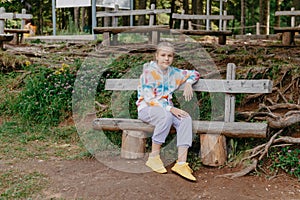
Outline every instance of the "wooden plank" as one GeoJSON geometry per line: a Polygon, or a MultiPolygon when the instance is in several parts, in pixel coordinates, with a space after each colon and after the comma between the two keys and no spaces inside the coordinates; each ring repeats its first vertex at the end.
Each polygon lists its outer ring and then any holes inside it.
{"type": "Polygon", "coordinates": [[[30,33],[30,30],[28,29],[4,29],[4,32],[11,33],[30,33]]]}
{"type": "MultiPolygon", "coordinates": [[[[272,81],[264,79],[254,80],[232,80],[212,79],[200,79],[197,83],[192,86],[194,91],[212,92],[235,93],[272,93],[272,81]]],[[[139,81],[138,79],[106,79],[105,90],[117,90],[121,91],[132,90],[137,90],[137,88],[139,81]]],[[[178,90],[183,90],[184,86],[183,84],[178,90]]]]}
{"type": "Polygon", "coordinates": [[[181,14],[173,13],[172,16],[173,19],[177,19],[192,20],[208,20],[206,19],[213,20],[221,20],[219,19],[226,20],[233,20],[234,18],[234,16],[232,15],[197,15],[181,14]]]}
{"type": "Polygon", "coordinates": [[[20,14],[16,13],[16,15],[15,13],[13,19],[31,19],[34,17],[30,14],[20,14]]]}
{"type": "Polygon", "coordinates": [[[232,35],[232,31],[221,31],[205,30],[193,30],[177,29],[171,29],[170,32],[174,34],[178,34],[195,35],[211,35],[215,36],[224,35],[230,36],[232,35]]]}
{"type": "Polygon", "coordinates": [[[274,27],[274,31],[277,32],[299,32],[300,31],[300,27],[274,27]]]}
{"type": "Polygon", "coordinates": [[[0,19],[13,19],[14,15],[13,13],[1,13],[0,15],[0,19]]]}
{"type": "Polygon", "coordinates": [[[139,15],[151,15],[160,14],[167,13],[165,14],[171,13],[171,9],[160,9],[152,10],[148,9],[142,10],[142,9],[140,10],[119,10],[118,12],[114,11],[106,12],[98,12],[96,13],[96,17],[109,17],[118,16],[118,17],[122,16],[139,15]]]}
{"type": "Polygon", "coordinates": [[[116,34],[124,32],[136,32],[134,33],[140,32],[157,31],[169,31],[169,26],[167,25],[156,25],[154,26],[128,26],[110,27],[94,27],[94,33],[96,34],[108,32],[114,34],[116,34]]]}
{"type": "MultiPolygon", "coordinates": [[[[193,132],[201,134],[221,134],[228,137],[245,138],[265,138],[267,130],[267,123],[259,123],[237,122],[233,122],[211,121],[203,121],[193,120],[193,132]]],[[[96,130],[108,130],[112,131],[125,130],[129,130],[142,131],[150,133],[154,131],[154,126],[141,121],[137,119],[115,118],[98,118],[93,121],[93,128],[96,130]]]]}
{"type": "Polygon", "coordinates": [[[296,16],[300,15],[300,10],[295,10],[293,11],[277,11],[275,12],[275,16],[296,16]]]}

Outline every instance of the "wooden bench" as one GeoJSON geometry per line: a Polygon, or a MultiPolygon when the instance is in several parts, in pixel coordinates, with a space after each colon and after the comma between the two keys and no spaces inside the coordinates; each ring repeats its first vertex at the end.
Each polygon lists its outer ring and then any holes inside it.
{"type": "Polygon", "coordinates": [[[4,7],[1,7],[0,10],[0,33],[2,36],[3,40],[0,39],[0,44],[2,49],[3,47],[3,42],[9,40],[5,40],[4,33],[9,33],[9,35],[15,35],[17,45],[18,44],[23,41],[23,35],[24,33],[28,33],[31,31],[27,29],[24,29],[25,23],[26,20],[31,19],[32,19],[32,15],[30,14],[26,14],[26,10],[24,9],[22,9],[22,13],[21,14],[15,13],[6,13],[4,7]],[[7,20],[8,19],[21,19],[21,29],[6,29],[5,26],[5,20],[7,20]]]}
{"type": "Polygon", "coordinates": [[[118,39],[117,35],[120,33],[148,33],[148,42],[152,44],[157,44],[160,39],[160,33],[164,31],[169,31],[169,25],[155,25],[154,21],[155,19],[155,15],[164,13],[168,14],[172,11],[169,9],[155,9],[155,4],[151,4],[151,9],[137,10],[119,10],[117,5],[114,10],[110,12],[97,12],[96,17],[112,17],[112,26],[98,27],[94,27],[93,30],[95,34],[103,34],[103,40],[102,44],[106,46],[110,46],[111,44],[116,45],[118,39]],[[149,25],[141,26],[118,26],[118,18],[124,16],[135,16],[137,15],[149,15],[149,25]],[[112,40],[110,39],[112,35],[112,40]]]}
{"type": "Polygon", "coordinates": [[[226,15],[226,11],[224,15],[196,15],[184,14],[184,10],[181,14],[173,13],[172,15],[172,19],[179,20],[180,20],[180,28],[178,29],[171,29],[171,33],[177,34],[175,33],[177,33],[189,35],[205,35],[218,36],[219,42],[219,44],[223,45],[226,44],[226,37],[232,35],[232,31],[226,30],[227,28],[227,21],[229,20],[233,20],[235,16],[231,15],[226,15]],[[218,20],[221,22],[218,24],[223,24],[223,26],[219,26],[219,30],[195,30],[193,29],[191,24],[191,20],[203,20],[207,21],[214,20],[218,20]],[[184,29],[185,23],[186,22],[188,22],[188,29],[184,29]]]}
{"type": "MultiPolygon", "coordinates": [[[[197,83],[193,85],[193,90],[199,92],[225,93],[225,104],[224,121],[205,121],[193,120],[193,132],[200,134],[201,150],[201,158],[203,164],[211,166],[219,166],[224,164],[227,159],[226,140],[225,136],[243,138],[265,138],[267,131],[267,123],[261,123],[235,122],[234,118],[235,110],[235,94],[240,93],[271,93],[272,89],[272,81],[268,80],[235,80],[235,65],[231,63],[227,67],[227,79],[200,79],[197,83]]],[[[113,131],[123,130],[121,152],[121,157],[131,159],[143,158],[145,150],[145,139],[149,133],[153,132],[154,127],[137,119],[111,118],[96,118],[93,122],[93,129],[104,131],[106,130],[113,131]]],[[[105,90],[119,91],[136,90],[139,80],[137,79],[107,79],[105,85],[105,90]]],[[[179,90],[184,89],[181,86],[179,90]]]]}
{"type": "Polygon", "coordinates": [[[276,33],[282,33],[282,44],[285,45],[290,45],[295,44],[294,37],[296,32],[300,33],[300,26],[296,26],[295,23],[295,18],[296,16],[300,16],[300,10],[296,10],[293,8],[291,8],[291,11],[277,11],[275,12],[275,16],[290,16],[291,18],[291,25],[289,28],[288,26],[284,27],[274,27],[275,34],[276,33]]]}

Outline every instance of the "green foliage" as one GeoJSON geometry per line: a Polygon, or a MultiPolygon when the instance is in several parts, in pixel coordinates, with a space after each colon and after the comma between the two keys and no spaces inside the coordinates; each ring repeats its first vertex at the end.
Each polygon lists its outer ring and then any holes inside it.
{"type": "Polygon", "coordinates": [[[279,149],[274,150],[270,155],[271,158],[273,162],[272,163],[271,168],[272,170],[276,170],[280,169],[291,175],[297,177],[300,181],[300,149],[295,146],[296,147],[292,147],[288,146],[287,147],[283,147],[279,149]]]}
{"type": "Polygon", "coordinates": [[[40,123],[50,125],[56,125],[69,116],[69,112],[71,112],[71,100],[72,96],[73,84],[75,79],[75,75],[71,72],[69,66],[63,63],[60,68],[55,71],[45,68],[41,68],[38,73],[34,76],[27,79],[24,89],[20,94],[14,109],[24,120],[28,120],[32,121],[36,123],[40,123]]]}

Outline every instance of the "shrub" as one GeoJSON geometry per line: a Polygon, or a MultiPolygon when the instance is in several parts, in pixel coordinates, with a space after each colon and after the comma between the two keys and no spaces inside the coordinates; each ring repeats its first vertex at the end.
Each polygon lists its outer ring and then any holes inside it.
{"type": "Polygon", "coordinates": [[[71,104],[73,85],[75,79],[75,75],[71,73],[69,66],[63,63],[60,68],[55,71],[45,68],[41,68],[37,75],[34,76],[27,79],[24,90],[20,94],[17,100],[17,104],[15,109],[23,119],[32,121],[38,123],[49,125],[56,125],[64,119],[70,114],[72,106],[71,104]]]}

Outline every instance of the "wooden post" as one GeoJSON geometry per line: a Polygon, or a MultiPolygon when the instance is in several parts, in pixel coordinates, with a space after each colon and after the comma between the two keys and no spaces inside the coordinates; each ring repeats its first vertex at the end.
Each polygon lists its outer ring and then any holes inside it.
{"type": "MultiPolygon", "coordinates": [[[[4,34],[4,31],[5,23],[4,19],[0,18],[0,34],[4,34]]],[[[0,15],[5,13],[5,9],[6,8],[2,7],[0,9],[0,15]]],[[[0,50],[3,50],[4,46],[3,48],[3,42],[5,41],[1,40],[0,41],[0,50]]]]}
{"type": "MultiPolygon", "coordinates": [[[[227,29],[227,20],[224,20],[223,23],[223,31],[226,31],[227,29]]],[[[227,16],[227,12],[225,9],[224,14],[224,16],[227,16]]],[[[220,18],[220,20],[221,20],[221,19],[220,18]]],[[[221,30],[220,29],[220,31],[221,31],[221,30]]]]}
{"type": "MultiPolygon", "coordinates": [[[[153,44],[158,44],[159,40],[159,32],[157,31],[151,31],[149,34],[149,39],[148,43],[153,44]]],[[[150,27],[154,25],[155,24],[154,22],[155,18],[154,14],[150,14],[149,19],[149,25],[150,27]]],[[[151,9],[153,12],[155,9],[155,4],[151,4],[150,10],[151,9]]]]}
{"type": "Polygon", "coordinates": [[[131,159],[143,158],[144,157],[145,149],[145,144],[146,142],[145,137],[146,137],[144,132],[142,131],[124,130],[122,136],[121,156],[122,158],[131,159]]]}
{"type": "MultiPolygon", "coordinates": [[[[118,25],[118,16],[113,16],[112,19],[112,25],[113,27],[117,27],[118,25]]],[[[112,41],[113,45],[117,45],[118,41],[118,36],[117,34],[113,34],[113,38],[112,41]]],[[[114,10],[114,11],[116,14],[119,10],[119,5],[116,4],[114,10]]]]}
{"type": "MultiPolygon", "coordinates": [[[[5,25],[4,18],[1,18],[0,16],[0,34],[4,34],[4,29],[5,25]]],[[[2,7],[0,9],[0,15],[5,14],[5,9],[6,8],[2,7]]]]}
{"type": "Polygon", "coordinates": [[[260,35],[260,23],[258,21],[256,24],[256,35],[260,35]]]}
{"type": "MultiPolygon", "coordinates": [[[[295,27],[295,16],[291,16],[291,27],[295,27]]],[[[296,9],[293,7],[292,6],[291,11],[294,11],[296,9]]]]}
{"type": "MultiPolygon", "coordinates": [[[[181,19],[180,22],[180,30],[183,30],[184,28],[184,19],[181,19]]],[[[180,14],[184,15],[185,11],[186,10],[182,10],[182,13],[180,14]]]]}
{"type": "MultiPolygon", "coordinates": [[[[227,159],[226,138],[226,137],[217,133],[215,134],[201,134],[200,136],[201,150],[201,156],[202,162],[204,165],[213,166],[219,166],[224,165],[227,159]]],[[[226,94],[225,97],[225,109],[224,122],[234,122],[235,106],[235,96],[232,94],[226,94]]],[[[227,65],[227,80],[231,80],[235,79],[235,66],[232,62],[227,65]]]]}
{"type": "Polygon", "coordinates": [[[294,38],[295,32],[283,32],[282,35],[282,44],[285,45],[290,45],[294,42],[294,38]]]}

